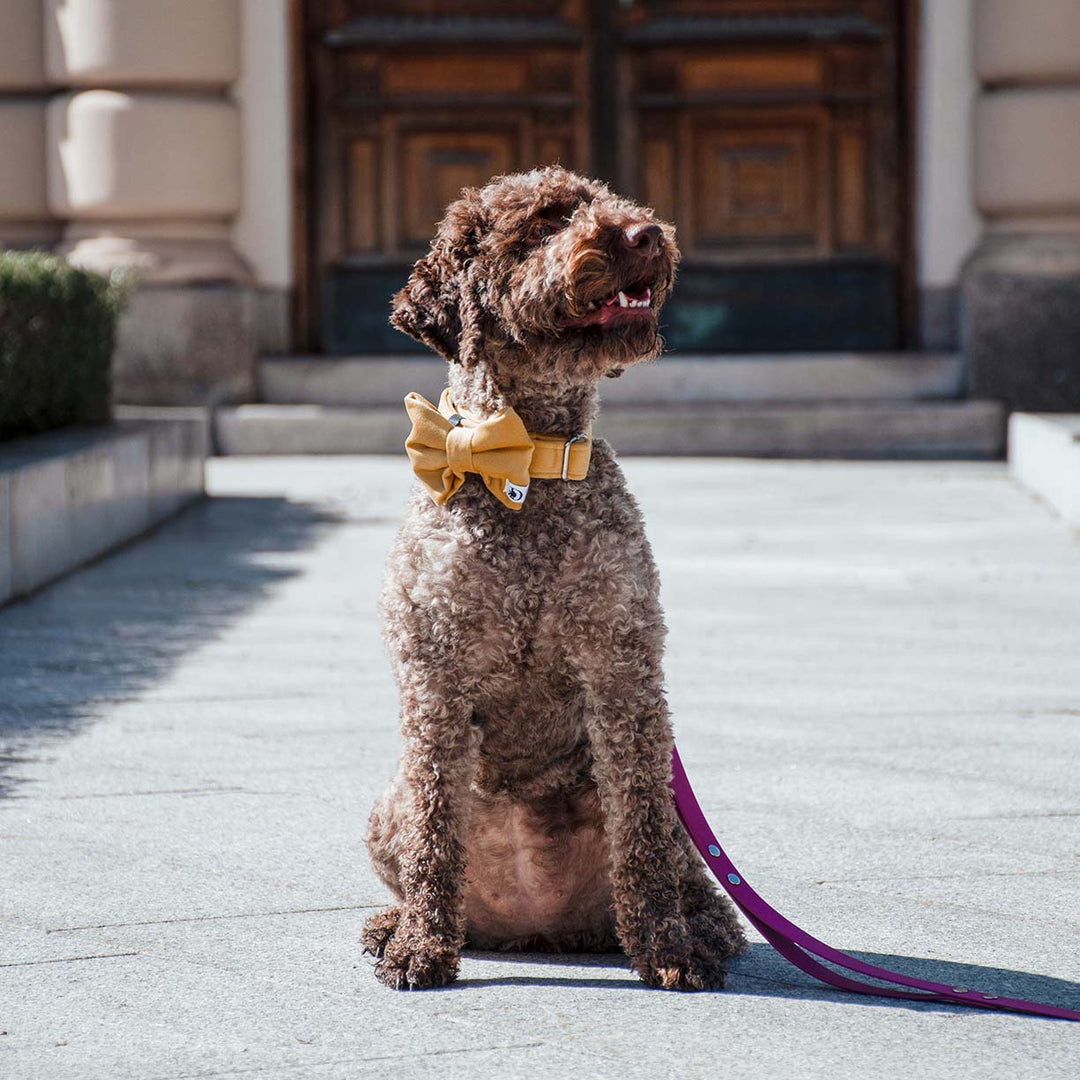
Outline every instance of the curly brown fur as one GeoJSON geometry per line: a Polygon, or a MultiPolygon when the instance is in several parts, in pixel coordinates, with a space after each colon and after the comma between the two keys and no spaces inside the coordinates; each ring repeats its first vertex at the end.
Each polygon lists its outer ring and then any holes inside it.
{"type": "MultiPolygon", "coordinates": [[[[451,502],[440,508],[418,487],[391,553],[380,608],[400,700],[404,749],[397,777],[372,811],[368,845],[373,864],[400,904],[369,919],[362,939],[381,981],[396,988],[432,988],[454,979],[462,946],[566,950],[622,948],[645,983],[674,990],[720,987],[726,960],[746,946],[733,909],[715,889],[676,818],[668,786],[672,735],[662,683],[663,622],[655,567],[640,514],[608,444],[598,440],[585,481],[534,480],[523,509],[510,512],[471,474],[451,502]]],[[[601,185],[556,167],[494,180],[450,205],[433,243],[394,302],[392,323],[444,355],[455,405],[479,419],[513,405],[532,432],[568,435],[585,429],[597,412],[597,380],[661,353],[656,313],[671,291],[678,257],[673,229],[601,185]],[[629,311],[606,301],[624,288],[642,296],[651,289],[651,307],[629,311]]]]}

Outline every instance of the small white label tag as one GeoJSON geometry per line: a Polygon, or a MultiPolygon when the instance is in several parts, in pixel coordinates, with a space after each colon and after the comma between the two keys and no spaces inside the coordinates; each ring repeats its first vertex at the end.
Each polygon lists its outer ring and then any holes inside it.
{"type": "Polygon", "coordinates": [[[515,485],[508,478],[504,484],[504,494],[514,503],[523,503],[528,493],[528,485],[515,485]]]}

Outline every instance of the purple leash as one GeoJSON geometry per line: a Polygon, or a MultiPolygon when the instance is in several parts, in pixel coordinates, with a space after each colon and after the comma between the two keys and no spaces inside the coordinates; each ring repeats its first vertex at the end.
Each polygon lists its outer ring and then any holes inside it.
{"type": "Polygon", "coordinates": [[[781,955],[813,977],[840,989],[870,995],[1028,1013],[1041,1016],[1080,1021],[1080,1012],[1073,1010],[1003,996],[965,987],[935,983],[874,966],[830,947],[804,931],[776,911],[748,885],[717,841],[701,809],[688,779],[677,750],[673,746],[671,787],[680,819],[710,869],[745,916],[781,955]],[[912,988],[918,992],[878,987],[837,973],[815,960],[815,956],[838,966],[868,977],[912,988]]]}

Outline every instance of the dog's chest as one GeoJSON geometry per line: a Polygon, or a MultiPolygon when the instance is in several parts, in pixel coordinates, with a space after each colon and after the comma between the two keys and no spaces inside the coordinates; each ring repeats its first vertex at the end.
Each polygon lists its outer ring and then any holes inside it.
{"type": "Polygon", "coordinates": [[[509,529],[495,531],[481,543],[470,545],[471,579],[486,582],[483,594],[473,593],[477,616],[484,620],[485,634],[502,636],[518,662],[523,660],[525,652],[533,650],[545,613],[560,596],[560,582],[563,576],[569,547],[573,541],[572,533],[556,525],[536,532],[517,531],[509,529]]]}

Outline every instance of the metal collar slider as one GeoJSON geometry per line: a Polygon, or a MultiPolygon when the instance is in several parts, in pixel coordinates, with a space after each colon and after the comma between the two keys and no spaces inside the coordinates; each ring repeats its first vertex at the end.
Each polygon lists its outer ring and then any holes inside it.
{"type": "Polygon", "coordinates": [[[563,454],[561,480],[568,480],[568,471],[570,452],[572,444],[587,439],[588,436],[584,433],[579,433],[568,438],[565,443],[563,454]]]}

